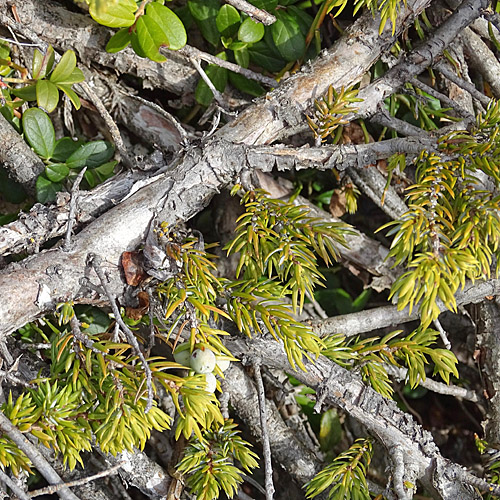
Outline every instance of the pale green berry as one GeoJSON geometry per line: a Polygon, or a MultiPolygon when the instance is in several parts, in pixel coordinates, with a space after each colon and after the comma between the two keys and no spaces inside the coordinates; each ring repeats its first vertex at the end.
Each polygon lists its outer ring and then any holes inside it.
{"type": "Polygon", "coordinates": [[[188,367],[190,367],[190,363],[191,355],[189,348],[180,350],[181,349],[177,348],[173,355],[174,355],[174,360],[181,365],[188,367]]]}
{"type": "Polygon", "coordinates": [[[230,360],[224,358],[216,357],[216,361],[217,365],[221,372],[224,372],[229,368],[230,364],[230,360]]]}
{"type": "Polygon", "coordinates": [[[211,350],[207,349],[195,349],[191,355],[190,360],[190,365],[193,370],[198,373],[203,373],[205,374],[210,373],[214,370],[216,363],[216,359],[214,354],[211,350]]]}
{"type": "Polygon", "coordinates": [[[205,387],[206,392],[210,393],[214,393],[216,389],[216,377],[211,373],[205,373],[204,375],[206,383],[206,389],[205,387]]]}

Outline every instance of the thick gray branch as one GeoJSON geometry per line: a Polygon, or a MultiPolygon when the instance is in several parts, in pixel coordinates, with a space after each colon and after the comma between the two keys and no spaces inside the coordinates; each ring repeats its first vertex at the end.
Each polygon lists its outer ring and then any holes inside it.
{"type": "Polygon", "coordinates": [[[31,149],[21,136],[4,117],[0,113],[0,166],[4,167],[11,178],[19,183],[32,195],[35,191],[36,178],[43,172],[45,167],[43,163],[40,159],[31,149]]]}
{"type": "Polygon", "coordinates": [[[357,115],[369,116],[375,113],[379,104],[387,97],[396,91],[406,82],[415,77],[435,62],[442,52],[468,25],[480,16],[481,10],[487,7],[488,2],[484,0],[464,0],[460,6],[429,38],[388,71],[385,75],[366,87],[359,93],[359,97],[364,99],[364,102],[360,103],[357,115]]]}
{"type": "MultiPolygon", "coordinates": [[[[410,155],[417,155],[424,149],[433,150],[438,143],[432,138],[419,138],[411,137],[393,139],[371,144],[295,148],[281,145],[267,146],[251,146],[220,144],[226,155],[236,157],[249,168],[269,172],[276,168],[281,171],[292,169],[315,168],[319,170],[327,170],[334,168],[340,171],[350,168],[358,169],[375,164],[377,160],[384,159],[397,152],[404,152],[410,155]]],[[[28,214],[24,214],[17,220],[0,228],[0,255],[7,255],[36,249],[49,239],[63,234],[68,215],[67,195],[61,193],[55,206],[49,208],[39,204],[35,205],[28,214]]],[[[134,183],[145,179],[146,174],[141,172],[120,174],[89,192],[81,192],[79,196],[79,214],[75,223],[75,227],[91,220],[116,204],[131,190],[134,183]]],[[[154,109],[129,96],[124,110],[118,111],[127,125],[134,120],[133,128],[145,127],[145,136],[152,130],[157,134],[157,140],[165,139],[164,145],[168,147],[180,147],[174,143],[175,136],[179,140],[183,137],[176,131],[175,124],[154,109]]],[[[389,206],[398,207],[393,215],[403,210],[404,205],[391,189],[387,202],[394,200],[389,206]]],[[[380,191],[374,195],[380,200],[380,191]]],[[[368,173],[361,172],[365,175],[377,175],[368,173]]],[[[378,185],[383,189],[382,180],[378,185]]]]}
{"type": "MultiPolygon", "coordinates": [[[[294,372],[294,376],[303,383],[319,392],[324,393],[326,402],[345,411],[362,424],[389,449],[396,446],[404,453],[405,480],[415,483],[418,479],[428,491],[433,492],[432,497],[442,500],[475,500],[481,497],[465,487],[463,479],[464,473],[461,467],[442,457],[429,432],[422,429],[409,415],[402,412],[393,401],[386,399],[366,385],[352,373],[321,356],[315,363],[305,361],[306,371],[294,372]]],[[[292,371],[281,344],[270,338],[257,337],[252,340],[234,340],[226,344],[235,356],[260,356],[266,366],[292,371]]]]}
{"type": "MultiPolygon", "coordinates": [[[[343,86],[348,87],[359,81],[366,72],[392,44],[396,38],[392,36],[391,28],[388,22],[383,33],[379,36],[379,19],[375,18],[368,12],[355,22],[345,33],[328,51],[324,51],[312,64],[305,65],[301,71],[282,82],[278,88],[246,110],[229,127],[225,127],[218,132],[218,137],[237,143],[254,144],[268,144],[291,132],[296,128],[302,128],[304,124],[303,112],[311,103],[313,98],[317,98],[325,93],[331,84],[338,89],[343,86]]],[[[408,0],[402,7],[396,21],[395,32],[396,36],[429,4],[431,0],[408,0]]]]}
{"type": "MultiPolygon", "coordinates": [[[[407,308],[403,310],[398,310],[396,306],[386,306],[366,310],[356,313],[332,317],[324,320],[320,320],[313,323],[313,331],[320,336],[324,336],[330,334],[342,334],[346,336],[353,336],[363,333],[370,332],[377,329],[388,327],[413,321],[419,318],[418,308],[414,308],[410,314],[407,308]]],[[[481,302],[487,296],[495,296],[500,294],[500,280],[496,279],[474,283],[468,282],[463,290],[459,291],[456,295],[456,300],[457,306],[481,302]]],[[[442,311],[448,310],[439,300],[438,305],[442,311]]]]}
{"type": "MultiPolygon", "coordinates": [[[[298,438],[296,433],[285,424],[274,402],[267,400],[267,427],[272,430],[269,435],[272,454],[273,458],[301,485],[310,480],[320,470],[320,463],[318,459],[298,438]]],[[[239,417],[246,423],[254,436],[261,437],[261,430],[257,391],[253,382],[240,364],[232,363],[230,370],[226,375],[225,386],[230,395],[230,401],[239,417]]]]}

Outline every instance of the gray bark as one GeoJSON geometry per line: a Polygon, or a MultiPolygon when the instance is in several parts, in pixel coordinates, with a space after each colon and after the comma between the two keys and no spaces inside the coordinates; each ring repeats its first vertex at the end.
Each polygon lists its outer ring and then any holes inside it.
{"type": "Polygon", "coordinates": [[[20,135],[4,117],[0,114],[0,152],[0,163],[6,169],[9,176],[20,184],[32,195],[35,191],[36,178],[43,172],[45,167],[42,161],[33,151],[20,135]]]}

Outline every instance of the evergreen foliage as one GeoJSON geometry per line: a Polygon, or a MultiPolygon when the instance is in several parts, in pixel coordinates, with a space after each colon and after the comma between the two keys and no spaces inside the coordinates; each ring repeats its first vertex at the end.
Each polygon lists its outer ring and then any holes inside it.
{"type": "Polygon", "coordinates": [[[456,310],[455,294],[459,288],[464,286],[466,279],[473,280],[490,277],[493,260],[498,261],[498,249],[500,233],[499,203],[500,198],[484,187],[484,182],[492,181],[497,189],[500,181],[498,138],[500,116],[499,103],[493,100],[486,112],[478,116],[475,127],[470,131],[457,131],[439,139],[439,153],[423,151],[416,160],[416,178],[407,195],[409,210],[398,220],[391,222],[379,229],[390,228],[387,236],[394,236],[389,256],[395,258],[395,264],[405,264],[410,269],[398,278],[392,289],[391,296],[397,296],[398,309],[418,307],[423,327],[427,327],[440,313],[438,298],[449,310],[456,310]]]}
{"type": "Polygon", "coordinates": [[[349,500],[353,499],[366,500],[372,500],[366,480],[367,469],[371,461],[373,452],[371,439],[358,439],[350,448],[337,456],[332,463],[315,476],[315,478],[305,485],[306,493],[306,498],[314,498],[328,488],[330,488],[328,496],[329,500],[349,500]]]}
{"type": "MultiPolygon", "coordinates": [[[[321,354],[357,374],[383,396],[392,398],[393,390],[386,366],[406,367],[408,384],[412,389],[427,378],[427,364],[447,383],[458,375],[456,356],[449,350],[436,347],[439,333],[429,327],[444,307],[456,312],[455,294],[467,281],[489,278],[499,257],[500,103],[493,101],[470,130],[455,131],[439,139],[437,151],[423,151],[414,159],[398,152],[388,162],[387,188],[394,172],[413,162],[416,180],[407,190],[408,210],[402,217],[379,228],[393,238],[389,258],[409,269],[397,279],[390,291],[400,309],[418,307],[421,323],[410,335],[397,330],[382,337],[348,339],[341,334],[319,338],[298,316],[324,281],[320,266],[334,264],[352,229],[346,224],[326,222],[310,216],[307,208],[288,201],[272,199],[262,189],[241,193],[245,213],[239,218],[234,239],[226,246],[227,254],[240,254],[235,279],[218,276],[216,261],[201,235],[160,224],[154,231],[163,257],[162,266],[148,284],[154,295],[153,318],[124,319],[141,339],[147,325],[172,352],[209,351],[220,359],[237,361],[223,343],[233,326],[248,337],[269,333],[283,345],[292,369],[305,369],[304,358],[313,362],[321,354]]],[[[206,375],[164,356],[147,357],[155,391],[164,388],[177,412],[175,420],[154,402],[148,411],[148,390],[145,383],[145,362],[131,344],[115,337],[113,318],[98,332],[77,313],[72,303],[59,304],[56,323],[49,317],[21,328],[23,338],[48,342],[49,373],[40,373],[21,394],[10,393],[1,410],[22,433],[29,433],[63,460],[70,469],[83,464],[82,454],[96,446],[113,456],[124,450],[143,449],[153,430],[166,431],[175,423],[175,440],[183,436],[188,442],[177,468],[193,493],[201,500],[217,499],[222,492],[232,499],[242,481],[242,472],[258,467],[257,456],[239,435],[234,422],[223,417],[206,375]],[[83,333],[69,325],[74,321],[83,327],[83,333]]],[[[14,119],[16,109],[30,101],[50,112],[57,107],[61,90],[78,110],[81,102],[71,86],[84,80],[73,51],[66,51],[56,65],[52,46],[43,54],[35,49],[30,79],[27,69],[14,64],[1,45],[0,72],[9,76],[2,79],[2,108],[14,125],[22,126],[26,140],[47,165],[37,183],[40,202],[53,200],[64,179],[85,166],[96,170],[85,177],[90,188],[113,174],[113,147],[103,141],[71,143],[68,137],[56,140],[52,122],[41,108],[25,110],[21,122],[14,119]]],[[[277,15],[276,25],[265,28],[229,5],[189,0],[186,12],[209,44],[222,50],[216,56],[248,67],[251,61],[266,71],[283,72],[318,48],[309,45],[325,13],[333,10],[336,17],[348,4],[348,0],[325,0],[313,21],[302,5],[289,0],[282,6],[264,1],[262,6],[277,15]]],[[[160,48],[180,49],[187,43],[186,30],[180,16],[159,1],[86,0],[92,17],[101,24],[120,29],[110,40],[106,50],[116,53],[130,44],[137,54],[158,62],[166,60],[160,48]]],[[[371,499],[366,477],[373,452],[371,439],[356,441],[304,487],[310,499],[329,489],[330,500],[371,499]]],[[[331,85],[326,95],[314,102],[316,111],[306,119],[318,142],[341,142],[344,125],[360,100],[354,87],[336,90],[331,85]]],[[[30,460],[7,436],[0,436],[0,467],[18,475],[22,470],[32,472],[30,460]]],[[[401,95],[391,96],[390,109],[398,98],[419,120],[423,129],[437,128],[431,117],[448,117],[447,111],[401,95]]],[[[354,0],[354,13],[365,7],[381,16],[380,32],[390,19],[393,31],[402,0],[354,0]]],[[[260,95],[263,89],[216,66],[209,66],[206,73],[221,92],[228,81],[249,95],[260,95]]],[[[349,181],[342,186],[348,213],[356,212],[359,190],[349,181]]],[[[202,81],[195,92],[199,105],[208,106],[213,96],[202,81]]],[[[498,460],[490,468],[494,482],[498,482],[498,460]]],[[[211,376],[223,377],[223,370],[216,365],[211,376]]],[[[425,94],[408,84],[405,88],[421,97],[425,94]]],[[[237,184],[231,194],[242,191],[237,184]]],[[[417,20],[417,34],[423,33],[417,20]]]]}

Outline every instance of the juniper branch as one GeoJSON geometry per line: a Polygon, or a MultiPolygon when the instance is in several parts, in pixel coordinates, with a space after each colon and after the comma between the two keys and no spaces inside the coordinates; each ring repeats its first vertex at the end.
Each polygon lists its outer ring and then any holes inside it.
{"type": "Polygon", "coordinates": [[[140,360],[146,376],[147,398],[147,403],[145,409],[146,414],[151,408],[153,403],[154,393],[152,382],[152,373],[148,363],[142,351],[135,335],[125,323],[122,318],[116,302],[116,296],[109,287],[105,276],[100,266],[101,264],[101,258],[95,254],[89,254],[89,262],[99,278],[101,286],[105,293],[108,299],[116,321],[127,337],[127,341],[131,344],[133,348],[140,360]]]}
{"type": "Polygon", "coordinates": [[[63,500],[79,500],[77,496],[67,487],[64,484],[60,476],[45,459],[35,446],[13,425],[3,412],[0,412],[0,430],[8,436],[31,461],[40,473],[47,481],[50,485],[63,485],[61,489],[58,493],[63,500]]]}

